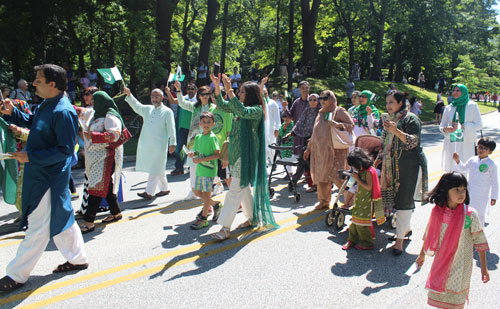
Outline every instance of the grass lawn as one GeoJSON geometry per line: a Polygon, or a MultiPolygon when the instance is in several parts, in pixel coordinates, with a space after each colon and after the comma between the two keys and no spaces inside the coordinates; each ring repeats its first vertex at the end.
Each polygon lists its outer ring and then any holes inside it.
{"type": "MultiPolygon", "coordinates": [[[[423,107],[420,117],[422,121],[431,121],[435,119],[434,110],[437,94],[434,90],[422,89],[415,85],[399,83],[391,83],[395,85],[398,90],[409,93],[411,97],[416,96],[422,99],[423,107]]],[[[321,79],[317,78],[307,78],[311,85],[310,93],[319,93],[325,89],[329,89],[333,91],[341,105],[345,106],[346,99],[345,88],[346,79],[332,78],[321,79]]],[[[382,112],[386,112],[385,103],[385,94],[389,88],[391,82],[387,82],[366,80],[355,81],[355,86],[356,90],[369,90],[377,94],[378,98],[375,103],[376,107],[382,112]]],[[[487,104],[482,102],[478,102],[481,114],[497,110],[491,103],[487,104]]],[[[444,96],[445,105],[447,104],[446,97],[444,96]]],[[[279,91],[283,92],[285,89],[284,87],[279,91]]]]}

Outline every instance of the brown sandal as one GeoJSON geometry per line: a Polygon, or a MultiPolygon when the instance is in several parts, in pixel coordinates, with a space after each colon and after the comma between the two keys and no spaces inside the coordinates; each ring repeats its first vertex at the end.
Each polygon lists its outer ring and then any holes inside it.
{"type": "Polygon", "coordinates": [[[237,226],[239,227],[236,228],[240,229],[247,228],[251,226],[251,224],[249,220],[248,220],[244,222],[237,226]]]}
{"type": "Polygon", "coordinates": [[[120,214],[116,215],[115,217],[115,215],[111,215],[102,220],[102,223],[110,223],[118,221],[122,219],[122,215],[120,214]]]}

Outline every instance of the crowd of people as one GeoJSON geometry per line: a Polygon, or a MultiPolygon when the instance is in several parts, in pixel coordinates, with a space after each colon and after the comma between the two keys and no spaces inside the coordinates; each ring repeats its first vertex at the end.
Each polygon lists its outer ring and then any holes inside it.
{"type": "MultiPolygon", "coordinates": [[[[170,194],[165,168],[168,154],[173,154],[176,162],[170,177],[185,174],[185,163],[190,173],[190,192],[186,199],[201,198],[203,206],[190,227],[196,231],[210,226],[209,215],[221,228],[211,236],[220,241],[230,238],[234,219],[240,208],[247,219],[238,228],[257,227],[278,228],[270,205],[268,167],[274,155],[268,145],[277,144],[290,147],[278,155],[297,161],[297,168],[286,166],[295,184],[304,177],[308,185],[307,192],[317,194],[316,210],[329,209],[333,188],[344,187],[338,171],[350,170],[354,184],[345,191],[343,208],[349,209],[352,216],[348,240],[342,249],[370,250],[374,248],[374,222],[381,225],[389,213],[396,212],[397,218],[392,252],[396,257],[404,253],[404,240],[412,234],[411,219],[416,200],[435,203],[426,232],[424,245],[416,263],[422,265],[426,254],[435,256],[427,284],[430,305],[464,305],[472,267],[472,247],[480,252],[482,280],[489,281],[485,252],[489,248],[483,232],[487,213],[498,197],[497,165],[488,156],[495,150],[496,142],[486,137],[476,140],[477,131],[482,128],[481,116],[465,85],[452,85],[450,104],[444,108],[439,128],[443,135],[442,169],[446,171],[436,187],[428,194],[427,163],[421,140],[422,123],[418,116],[422,103],[392,87],[385,95],[385,114],[376,107],[377,95],[369,90],[357,91],[351,79],[349,101],[353,105],[346,109],[340,105],[334,92],[328,89],[312,94],[308,80],[299,80],[296,99],[289,103],[285,95],[271,89],[268,77],[256,68],[251,80],[243,83],[236,67],[231,76],[209,74],[205,64],[201,64],[197,77],[207,79],[205,84],[172,82],[168,87],[152,89],[149,102],[141,102],[124,86],[125,101],[143,120],[136,156],[136,170],[149,174],[145,191],[137,194],[141,199],[149,200],[170,194]],[[381,144],[378,152],[369,152],[355,145],[356,136],[375,135],[381,144]],[[211,197],[225,190],[222,181],[229,187],[222,204],[211,197]]],[[[51,237],[67,261],[55,268],[54,273],[87,269],[88,263],[82,235],[94,231],[96,215],[101,209],[101,201],[106,198],[110,214],[101,221],[107,224],[122,219],[118,196],[123,158],[123,144],[131,138],[114,99],[96,87],[97,78],[90,70],[82,95],[83,106],[75,105],[76,89],[69,86],[72,78],[68,71],[56,65],[35,66],[36,78],[33,83],[37,95],[43,99],[37,106],[28,106],[30,95],[26,80],[20,80],[11,100],[5,99],[1,111],[10,129],[24,144],[10,155],[22,165],[18,178],[20,226],[28,228],[16,256],[7,267],[7,275],[0,280],[0,291],[11,291],[24,285],[51,237]],[[83,140],[85,171],[84,194],[79,212],[83,219],[79,226],[76,222],[71,201],[74,191],[69,184],[79,134],[83,140]]]]}

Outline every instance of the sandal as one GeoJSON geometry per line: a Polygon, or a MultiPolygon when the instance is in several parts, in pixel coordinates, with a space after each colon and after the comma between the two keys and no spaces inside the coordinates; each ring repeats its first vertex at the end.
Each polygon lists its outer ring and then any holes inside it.
{"type": "Polygon", "coordinates": [[[348,250],[353,247],[354,243],[352,241],[348,241],[345,245],[342,246],[342,250],[348,250]]]}
{"type": "Polygon", "coordinates": [[[56,269],[53,270],[53,273],[62,273],[75,270],[83,270],[88,268],[88,263],[82,264],[72,264],[69,262],[64,262],[66,263],[57,266],[56,269]]]}
{"type": "MultiPolygon", "coordinates": [[[[409,231],[405,234],[405,235],[403,239],[406,240],[410,240],[410,236],[412,236],[412,230],[411,230],[409,231]]],[[[396,241],[397,237],[396,233],[395,235],[389,237],[388,240],[389,241],[391,242],[396,241]]]]}
{"type": "Polygon", "coordinates": [[[11,278],[8,276],[6,276],[1,279],[0,280],[0,291],[3,292],[9,292],[17,289],[23,286],[24,284],[16,282],[11,278]]]}
{"type": "Polygon", "coordinates": [[[222,241],[226,240],[230,238],[230,232],[229,228],[227,228],[223,227],[220,231],[215,233],[211,235],[212,237],[213,238],[217,240],[222,241]]]}
{"type": "Polygon", "coordinates": [[[102,220],[102,223],[110,223],[118,221],[122,219],[122,215],[121,213],[119,214],[115,216],[116,215],[111,215],[102,220]]]}
{"type": "Polygon", "coordinates": [[[237,226],[239,227],[236,228],[240,229],[247,228],[251,226],[251,224],[249,220],[248,220],[244,222],[237,226]]]}
{"type": "Polygon", "coordinates": [[[319,203],[317,206],[315,206],[314,210],[321,210],[329,208],[328,204],[319,203]]]}
{"type": "Polygon", "coordinates": [[[82,234],[86,234],[94,231],[95,229],[95,225],[91,227],[90,227],[85,224],[83,224],[80,226],[80,230],[82,234]]]}

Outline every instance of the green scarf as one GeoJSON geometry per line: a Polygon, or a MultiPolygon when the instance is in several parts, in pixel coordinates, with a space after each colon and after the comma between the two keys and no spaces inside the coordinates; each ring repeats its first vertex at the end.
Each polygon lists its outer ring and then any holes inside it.
{"type": "Polygon", "coordinates": [[[275,221],[271,208],[268,188],[266,164],[265,143],[265,134],[264,121],[263,116],[259,122],[258,134],[255,137],[252,131],[252,121],[247,119],[238,119],[242,122],[240,126],[241,132],[240,138],[241,164],[240,187],[243,188],[249,185],[253,185],[254,193],[254,203],[252,224],[254,227],[260,224],[268,228],[273,229],[280,227],[275,221]]]}
{"type": "MultiPolygon", "coordinates": [[[[459,120],[461,124],[463,124],[465,120],[465,113],[466,107],[469,101],[469,94],[468,89],[465,85],[461,84],[456,84],[452,86],[453,90],[456,86],[460,89],[462,93],[460,97],[452,100],[451,105],[455,107],[459,115],[459,120]]],[[[453,122],[457,121],[456,120],[456,112],[453,119],[453,122]]]]}
{"type": "Polygon", "coordinates": [[[376,119],[379,119],[379,112],[377,108],[372,104],[371,99],[373,94],[370,90],[365,90],[361,92],[361,95],[366,95],[367,97],[367,104],[365,105],[361,104],[356,107],[358,114],[363,117],[362,118],[366,120],[367,114],[366,107],[370,106],[374,115],[376,119]]]}
{"type": "Polygon", "coordinates": [[[98,91],[93,94],[93,97],[94,119],[102,118],[106,117],[107,113],[111,114],[115,116],[120,120],[122,125],[122,129],[126,128],[125,127],[123,120],[114,101],[106,92],[102,91],[98,91]]]}
{"type": "MultiPolygon", "coordinates": [[[[16,205],[17,183],[17,161],[13,159],[8,159],[4,161],[4,164],[0,164],[0,185],[2,189],[4,200],[7,204],[16,205]]],[[[5,153],[10,152],[16,152],[16,141],[14,136],[12,132],[8,129],[9,125],[4,119],[0,117],[0,132],[3,131],[3,139],[1,142],[1,152],[5,153]]]]}

